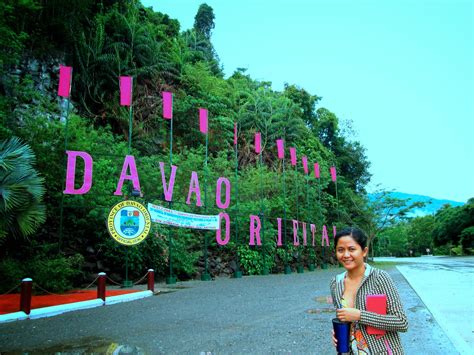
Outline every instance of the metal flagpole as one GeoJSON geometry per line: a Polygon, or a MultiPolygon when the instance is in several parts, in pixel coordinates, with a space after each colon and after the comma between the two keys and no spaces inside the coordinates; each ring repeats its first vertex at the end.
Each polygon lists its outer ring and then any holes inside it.
{"type": "MultiPolygon", "coordinates": [[[[208,127],[206,130],[206,134],[205,157],[205,169],[204,192],[204,202],[205,210],[207,213],[208,209],[207,200],[207,191],[208,169],[208,127]]],[[[204,272],[201,276],[201,280],[204,281],[210,281],[211,277],[208,271],[208,235],[207,231],[204,231],[204,254],[205,268],[204,272]]]]}
{"type": "Polygon", "coordinates": [[[236,269],[234,272],[234,278],[242,278],[242,272],[240,268],[240,259],[237,251],[239,243],[238,217],[239,216],[238,201],[239,203],[238,192],[238,153],[237,130],[237,123],[235,123],[234,132],[234,142],[235,164],[235,187],[236,195],[235,193],[236,198],[235,219],[235,232],[236,250],[235,254],[236,260],[236,269]]]}
{"type": "MultiPolygon", "coordinates": [[[[58,248],[60,253],[61,251],[63,232],[63,221],[64,217],[63,215],[64,201],[65,195],[63,192],[61,196],[60,209],[60,222],[59,239],[59,243],[58,248]]],[[[64,133],[65,137],[64,152],[66,154],[68,142],[68,126],[70,107],[70,97],[68,97],[65,122],[65,128],[64,133]]],[[[64,164],[66,167],[66,158],[64,154],[64,164]]]]}
{"type": "MultiPolygon", "coordinates": [[[[132,102],[130,102],[129,115],[129,126],[128,147],[128,155],[131,155],[132,133],[133,125],[132,118],[133,120],[133,111],[132,102]]],[[[130,287],[132,286],[132,282],[128,280],[129,256],[129,247],[125,246],[126,250],[125,255],[125,279],[123,283],[124,288],[125,287],[130,287]]],[[[132,188],[133,190],[133,185],[132,188]]]]}
{"type": "Polygon", "coordinates": [[[285,156],[284,156],[282,161],[283,179],[283,195],[284,199],[283,208],[283,231],[284,235],[283,235],[285,250],[285,260],[284,273],[287,274],[291,274],[292,270],[288,263],[288,251],[287,234],[286,223],[287,225],[286,214],[286,181],[285,160],[285,156]]]}
{"type": "MultiPolygon", "coordinates": [[[[298,170],[297,172],[298,163],[296,163],[295,168],[295,175],[296,195],[296,209],[297,207],[296,213],[297,221],[299,221],[299,193],[298,174],[298,170]]],[[[299,249],[301,248],[301,244],[297,246],[298,254],[297,269],[297,273],[304,273],[304,267],[301,263],[301,253],[299,249]]]]}
{"type": "Polygon", "coordinates": [[[261,219],[262,243],[262,258],[263,262],[262,275],[268,275],[269,271],[266,265],[266,257],[265,240],[265,236],[264,221],[265,217],[264,212],[264,201],[263,180],[262,176],[263,172],[263,167],[262,150],[260,147],[260,158],[259,156],[260,164],[260,182],[261,204],[261,211],[260,215],[261,219]]]}
{"type": "MultiPolygon", "coordinates": [[[[166,284],[175,284],[176,282],[176,276],[175,278],[173,274],[172,257],[172,245],[173,231],[172,226],[168,226],[168,247],[169,257],[168,255],[169,261],[169,274],[167,278],[166,279],[166,284]]],[[[173,122],[174,120],[171,116],[170,121],[170,143],[169,150],[170,154],[169,156],[169,160],[170,170],[172,166],[173,150],[173,122]]],[[[169,208],[172,209],[172,201],[169,201],[169,208]]]]}
{"type": "MultiPolygon", "coordinates": [[[[61,71],[62,69],[60,65],[60,81],[58,91],[58,95],[67,98],[67,104],[65,122],[65,131],[64,129],[65,143],[64,145],[65,149],[65,155],[67,151],[68,139],[68,127],[70,108],[70,102],[71,98],[70,98],[72,83],[72,78],[73,68],[69,66],[70,70],[69,77],[69,85],[65,87],[67,91],[65,94],[63,91],[64,87],[61,87],[61,71]]],[[[64,216],[63,212],[64,206],[64,199],[65,197],[63,192],[61,196],[60,207],[60,222],[58,248],[59,254],[61,251],[63,232],[64,216]]],[[[66,157],[64,154],[63,158],[64,166],[67,167],[66,157]]]]}

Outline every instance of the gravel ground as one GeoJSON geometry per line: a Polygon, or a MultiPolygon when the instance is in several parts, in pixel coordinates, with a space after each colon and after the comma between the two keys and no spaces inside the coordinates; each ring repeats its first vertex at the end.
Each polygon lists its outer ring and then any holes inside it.
{"type": "MultiPolygon", "coordinates": [[[[169,287],[163,284],[156,284],[159,295],[141,300],[86,310],[72,312],[53,317],[0,324],[0,354],[43,354],[47,353],[76,354],[104,353],[108,352],[144,354],[201,354],[260,353],[335,354],[330,340],[331,320],[334,316],[334,310],[328,302],[330,280],[336,274],[342,272],[340,267],[301,274],[258,276],[251,276],[240,279],[218,279],[208,282],[197,281],[181,282],[169,287]]],[[[395,267],[390,267],[386,270],[391,274],[399,289],[409,320],[409,331],[401,335],[407,354],[434,353],[456,354],[454,348],[423,303],[395,267]]]]}

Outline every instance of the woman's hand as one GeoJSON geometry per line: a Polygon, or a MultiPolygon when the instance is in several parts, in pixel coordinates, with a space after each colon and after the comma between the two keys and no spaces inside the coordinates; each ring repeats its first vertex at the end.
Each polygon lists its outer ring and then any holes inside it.
{"type": "Polygon", "coordinates": [[[333,346],[336,347],[337,347],[337,339],[336,339],[334,330],[332,330],[332,336],[333,346]]]}
{"type": "Polygon", "coordinates": [[[342,321],[347,322],[359,321],[361,316],[361,311],[355,308],[342,308],[336,310],[336,314],[338,319],[342,321]]]}

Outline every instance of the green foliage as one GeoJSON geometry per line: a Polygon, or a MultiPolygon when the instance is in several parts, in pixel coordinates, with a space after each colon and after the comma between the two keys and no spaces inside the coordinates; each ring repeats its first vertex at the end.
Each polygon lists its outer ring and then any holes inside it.
{"type": "MultiPolygon", "coordinates": [[[[30,272],[34,283],[43,289],[50,292],[63,292],[72,288],[74,279],[81,274],[81,268],[84,261],[83,255],[76,254],[68,258],[61,256],[46,258],[37,257],[24,268],[30,272]]],[[[38,287],[34,292],[42,293],[43,291],[38,287]]]]}
{"type": "Polygon", "coordinates": [[[21,142],[20,138],[14,137],[12,139],[0,141],[0,242],[9,235],[13,237],[27,237],[33,234],[45,220],[45,209],[42,201],[45,190],[42,179],[33,166],[35,162],[35,155],[29,146],[21,142]]]}
{"type": "MultiPolygon", "coordinates": [[[[292,247],[292,218],[316,224],[319,236],[322,224],[331,225],[360,224],[372,229],[372,238],[377,231],[384,206],[370,206],[365,196],[365,184],[369,181],[368,163],[363,146],[347,133],[335,113],[318,105],[321,98],[296,85],[286,85],[282,92],[274,91],[269,82],[254,80],[240,68],[228,79],[223,78],[220,62],[211,41],[211,32],[215,26],[213,9],[205,4],[199,8],[194,28],[180,33],[178,21],[143,7],[138,0],[96,2],[89,0],[70,3],[58,0],[37,2],[22,1],[25,7],[23,14],[32,15],[29,22],[10,7],[2,10],[8,15],[0,24],[0,30],[12,38],[10,63],[4,60],[3,66],[8,72],[27,53],[22,50],[28,45],[30,57],[41,58],[50,53],[75,68],[72,92],[73,109],[69,118],[66,132],[64,105],[61,109],[52,88],[41,91],[38,79],[24,74],[18,81],[2,79],[0,139],[15,135],[28,142],[37,157],[36,168],[44,178],[45,187],[46,222],[34,235],[34,241],[49,248],[36,258],[38,245],[6,243],[0,253],[9,260],[4,269],[14,280],[13,265],[29,260],[40,270],[35,277],[43,282],[42,287],[59,290],[81,282],[81,268],[66,267],[71,256],[79,254],[84,257],[83,272],[92,273],[103,271],[124,275],[124,258],[128,258],[129,278],[133,280],[142,276],[149,267],[154,268],[158,277],[166,277],[171,256],[174,273],[181,279],[197,276],[197,264],[202,263],[204,239],[208,238],[209,250],[230,260],[238,254],[244,273],[257,274],[265,268],[279,271],[287,258],[293,267],[297,261],[321,260],[321,249],[292,247]],[[232,184],[232,199],[228,212],[231,218],[231,241],[227,247],[217,246],[212,232],[172,228],[172,248],[170,256],[168,245],[170,227],[154,224],[150,235],[142,244],[127,248],[112,241],[105,228],[105,220],[110,207],[128,196],[132,187],[126,182],[119,197],[114,194],[128,147],[129,109],[118,105],[118,75],[133,75],[134,83],[131,154],[135,157],[143,196],[139,200],[199,214],[216,214],[221,211],[215,204],[215,182],[220,177],[228,177],[232,184]],[[63,195],[65,171],[65,138],[69,150],[87,151],[93,158],[93,183],[90,191],[83,195],[63,195]],[[283,162],[276,157],[275,141],[284,137],[286,147],[297,147],[298,157],[306,155],[312,169],[312,162],[320,163],[321,180],[308,179],[302,174],[300,159],[296,170],[286,158],[286,180],[283,181],[283,162]],[[165,163],[165,173],[168,179],[170,149],[174,165],[178,166],[172,204],[163,200],[160,161],[165,163]],[[264,212],[264,247],[248,246],[249,215],[264,212]],[[165,90],[174,92],[173,121],[173,147],[169,143],[169,122],[161,118],[161,92],[165,90]],[[209,109],[208,164],[205,168],[205,136],[198,131],[198,107],[209,109]],[[197,207],[194,195],[186,205],[191,171],[198,172],[204,207],[197,207]],[[285,239],[289,250],[276,247],[277,217],[283,218],[285,212],[287,218],[285,239]],[[238,123],[238,153],[239,175],[235,176],[233,137],[234,122],[238,123]],[[262,133],[262,168],[254,149],[254,134],[257,130],[262,133]],[[336,165],[338,170],[338,199],[329,175],[330,165],[336,165]],[[58,272],[59,284],[53,285],[46,281],[46,267],[58,272]],[[60,233],[59,220],[63,204],[64,232],[60,233]],[[286,199],[283,198],[283,182],[286,187],[286,199]],[[262,249],[267,255],[263,265],[262,249]],[[62,267],[66,268],[61,276],[58,270],[62,267]]],[[[76,188],[81,184],[84,167],[79,158],[76,170],[76,188]]]]}

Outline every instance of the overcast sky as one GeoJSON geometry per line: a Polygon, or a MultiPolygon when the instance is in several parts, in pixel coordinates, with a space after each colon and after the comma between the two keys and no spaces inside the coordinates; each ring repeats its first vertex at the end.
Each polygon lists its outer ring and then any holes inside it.
{"type": "MultiPolygon", "coordinates": [[[[216,27],[213,32],[212,41],[223,65],[226,77],[232,74],[236,68],[245,67],[254,79],[272,81],[274,90],[281,90],[285,82],[297,85],[323,98],[318,107],[325,107],[332,111],[342,120],[352,120],[357,133],[355,139],[360,140],[367,150],[373,176],[369,191],[380,183],[383,188],[463,202],[474,196],[474,155],[473,62],[473,2],[469,0],[385,0],[258,0],[209,0],[205,2],[214,9],[216,27]]],[[[143,4],[179,20],[182,31],[192,27],[198,6],[205,1],[185,0],[142,0],[143,4]]]]}

